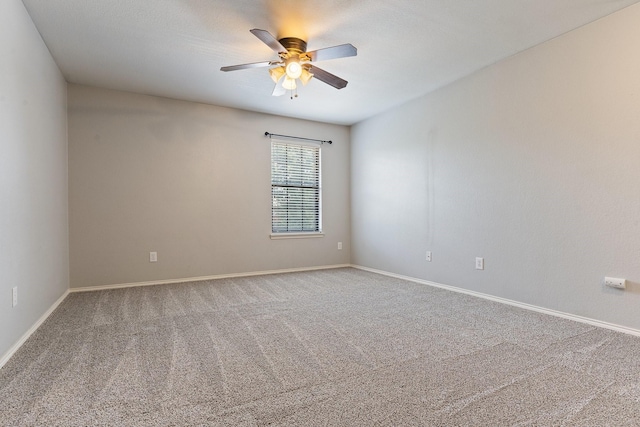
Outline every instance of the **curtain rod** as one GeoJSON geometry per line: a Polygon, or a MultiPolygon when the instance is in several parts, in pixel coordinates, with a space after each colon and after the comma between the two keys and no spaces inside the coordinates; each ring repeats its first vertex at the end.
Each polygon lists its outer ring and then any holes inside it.
{"type": "Polygon", "coordinates": [[[265,132],[265,136],[272,137],[274,136],[295,139],[300,140],[313,141],[315,142],[332,144],[332,140],[323,140],[315,139],[300,137],[284,135],[269,133],[270,132],[265,132]]]}

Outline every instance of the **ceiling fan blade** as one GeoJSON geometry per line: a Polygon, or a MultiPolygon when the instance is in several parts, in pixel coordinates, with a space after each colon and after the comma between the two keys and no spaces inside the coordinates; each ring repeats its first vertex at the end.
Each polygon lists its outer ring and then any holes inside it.
{"type": "Polygon", "coordinates": [[[314,51],[306,52],[306,54],[312,62],[315,62],[333,59],[345,57],[356,56],[357,54],[357,48],[350,44],[344,44],[336,46],[321,49],[314,51]]]}
{"type": "Polygon", "coordinates": [[[283,87],[281,83],[276,83],[272,93],[272,96],[281,96],[285,94],[286,93],[286,89],[283,87]]]}
{"type": "Polygon", "coordinates": [[[341,89],[347,86],[348,82],[345,80],[319,68],[311,65],[309,68],[309,72],[312,73],[315,78],[337,89],[341,89]]]}
{"type": "Polygon", "coordinates": [[[270,61],[266,61],[264,62],[252,63],[221,67],[220,71],[232,71],[244,69],[255,68],[267,67],[278,63],[279,62],[270,61]]]}
{"type": "Polygon", "coordinates": [[[287,49],[271,34],[268,31],[260,29],[253,29],[249,31],[258,38],[264,43],[277,53],[283,52],[287,52],[287,49]]]}

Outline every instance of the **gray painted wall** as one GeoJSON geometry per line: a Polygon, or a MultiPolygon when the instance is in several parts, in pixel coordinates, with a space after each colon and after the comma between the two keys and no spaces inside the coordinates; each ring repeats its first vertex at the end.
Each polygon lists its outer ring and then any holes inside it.
{"type": "Polygon", "coordinates": [[[67,137],[66,130],[66,83],[20,0],[2,0],[0,4],[0,323],[0,358],[39,319],[68,288],[67,137]],[[18,305],[12,308],[11,288],[18,285],[18,305]]]}
{"type": "Polygon", "coordinates": [[[636,5],[496,64],[422,98],[352,127],[352,263],[358,264],[640,329],[640,72],[640,5],[636,5]],[[627,292],[603,288],[603,276],[623,277],[631,281],[627,292]],[[485,271],[475,270],[475,256],[485,257],[485,271]],[[426,250],[433,250],[433,262],[425,262],[426,250]]]}
{"type": "Polygon", "coordinates": [[[69,85],[69,182],[71,287],[80,287],[339,264],[350,263],[350,235],[349,128],[181,101],[73,85],[69,85]],[[333,145],[322,145],[323,238],[271,240],[270,143],[264,132],[334,140],[333,145]],[[158,251],[158,263],[149,263],[149,251],[158,251]],[[343,242],[343,250],[337,250],[338,241],[343,242]]]}

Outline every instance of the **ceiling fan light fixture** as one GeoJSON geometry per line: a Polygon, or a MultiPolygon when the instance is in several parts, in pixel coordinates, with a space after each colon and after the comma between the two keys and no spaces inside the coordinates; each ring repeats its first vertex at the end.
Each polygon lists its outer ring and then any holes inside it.
{"type": "Polygon", "coordinates": [[[282,67],[278,67],[269,69],[269,73],[273,81],[276,83],[286,74],[285,68],[281,66],[282,67]]]}
{"type": "Polygon", "coordinates": [[[301,65],[298,61],[297,58],[296,59],[292,59],[287,61],[286,68],[286,73],[288,77],[295,80],[301,76],[303,69],[301,65]]]}
{"type": "Polygon", "coordinates": [[[303,69],[300,76],[300,81],[301,81],[303,85],[305,85],[310,81],[313,76],[313,74],[309,72],[306,68],[303,68],[303,69]]]}
{"type": "Polygon", "coordinates": [[[283,87],[287,90],[293,90],[297,88],[296,82],[295,79],[291,78],[288,76],[286,76],[282,84],[283,87]]]}

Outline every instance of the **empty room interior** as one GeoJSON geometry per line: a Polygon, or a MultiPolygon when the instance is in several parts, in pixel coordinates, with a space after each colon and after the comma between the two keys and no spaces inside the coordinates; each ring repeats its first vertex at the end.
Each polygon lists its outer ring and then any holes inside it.
{"type": "Polygon", "coordinates": [[[640,5],[637,0],[410,1],[176,0],[1,0],[0,9],[0,426],[179,426],[184,425],[277,426],[607,426],[640,426],[640,5]]]}

